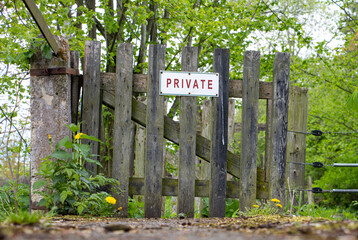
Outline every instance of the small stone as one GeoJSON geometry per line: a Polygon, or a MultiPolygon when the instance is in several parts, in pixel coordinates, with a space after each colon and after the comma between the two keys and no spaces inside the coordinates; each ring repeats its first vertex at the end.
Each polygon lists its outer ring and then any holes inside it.
{"type": "Polygon", "coordinates": [[[111,224],[104,226],[104,228],[105,230],[110,232],[117,231],[122,231],[127,232],[133,229],[132,228],[132,227],[127,225],[121,224],[111,224]]]}

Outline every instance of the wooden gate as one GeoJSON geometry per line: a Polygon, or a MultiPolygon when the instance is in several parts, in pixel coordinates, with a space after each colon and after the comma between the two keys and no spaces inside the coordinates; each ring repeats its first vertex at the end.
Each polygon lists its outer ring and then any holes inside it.
{"type": "MultiPolygon", "coordinates": [[[[283,201],[285,197],[285,183],[288,109],[290,56],[286,53],[276,53],[273,70],[273,82],[259,82],[260,64],[260,53],[256,51],[246,51],[244,57],[243,80],[230,80],[229,49],[215,49],[213,65],[214,72],[220,73],[219,98],[212,98],[213,114],[213,126],[211,140],[196,132],[197,97],[180,97],[180,123],[164,115],[164,97],[159,95],[159,74],[165,67],[165,45],[149,45],[148,74],[133,74],[133,45],[124,43],[118,45],[116,73],[100,73],[100,42],[88,41],[85,48],[84,84],[83,89],[82,124],[83,132],[100,138],[101,116],[101,104],[114,108],[114,118],[113,161],[112,176],[121,183],[122,194],[116,197],[122,209],[121,216],[128,216],[128,195],[144,195],[145,209],[145,217],[161,217],[162,196],[178,196],[178,212],[190,217],[194,217],[194,197],[209,197],[209,217],[225,217],[225,198],[239,198],[241,211],[251,207],[257,198],[277,198],[283,201]],[[228,150],[228,106],[229,98],[242,98],[242,128],[241,157],[228,150]],[[145,174],[143,178],[130,177],[133,155],[133,121],[146,127],[146,147],[145,174]],[[264,169],[257,169],[257,148],[259,99],[267,99],[266,142],[266,158],[264,169]],[[163,178],[163,151],[164,138],[179,145],[179,174],[178,179],[163,178]],[[210,163],[211,175],[209,180],[195,180],[195,160],[196,156],[210,163]],[[147,105],[133,98],[133,93],[146,93],[147,105]],[[227,181],[227,173],[239,179],[239,181],[227,181]]],[[[182,71],[198,71],[198,49],[194,47],[184,47],[182,54],[182,71]]],[[[87,168],[96,171],[95,165],[88,165],[87,168]]],[[[95,146],[94,153],[99,154],[99,147],[95,146]]]]}

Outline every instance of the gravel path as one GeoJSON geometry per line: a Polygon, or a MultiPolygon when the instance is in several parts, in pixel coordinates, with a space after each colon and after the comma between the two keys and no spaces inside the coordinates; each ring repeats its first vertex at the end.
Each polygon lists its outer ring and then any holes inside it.
{"type": "Polygon", "coordinates": [[[227,240],[232,239],[279,240],[283,239],[296,240],[302,239],[309,240],[335,240],[358,240],[358,221],[344,221],[336,222],[323,220],[319,221],[306,218],[295,221],[294,217],[288,218],[280,218],[282,217],[264,219],[266,217],[242,218],[223,218],[201,219],[133,219],[97,218],[90,219],[84,218],[62,217],[64,218],[53,218],[50,223],[44,224],[37,226],[0,226],[0,240],[44,239],[59,240],[65,239],[78,240],[110,240],[114,239],[129,240],[140,240],[138,239],[159,240],[227,240]]]}

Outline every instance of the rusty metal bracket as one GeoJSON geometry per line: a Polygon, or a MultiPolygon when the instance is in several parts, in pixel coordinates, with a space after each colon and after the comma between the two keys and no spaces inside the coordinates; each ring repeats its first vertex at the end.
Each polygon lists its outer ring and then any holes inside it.
{"type": "Polygon", "coordinates": [[[30,72],[30,76],[43,76],[60,75],[67,75],[65,74],[74,75],[79,75],[79,70],[78,70],[71,68],[60,67],[58,68],[53,68],[35,69],[31,69],[30,72]]]}

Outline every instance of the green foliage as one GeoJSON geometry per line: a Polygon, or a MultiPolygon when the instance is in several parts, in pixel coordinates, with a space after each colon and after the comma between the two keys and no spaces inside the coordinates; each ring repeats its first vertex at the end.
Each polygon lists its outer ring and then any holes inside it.
{"type": "MultiPolygon", "coordinates": [[[[227,217],[231,217],[238,211],[239,205],[239,201],[236,199],[227,198],[226,201],[225,216],[227,217]]],[[[200,212],[201,216],[205,217],[209,217],[209,198],[205,197],[202,202],[203,202],[204,206],[202,207],[200,212]]]]}
{"type": "Polygon", "coordinates": [[[38,174],[41,179],[34,184],[34,189],[43,189],[37,192],[44,197],[39,203],[56,213],[61,214],[80,214],[103,215],[112,215],[115,208],[104,200],[111,194],[99,190],[107,186],[111,186],[111,190],[116,193],[119,191],[119,182],[113,179],[105,177],[101,174],[94,176],[87,170],[84,167],[85,162],[88,162],[100,165],[91,153],[91,149],[89,145],[80,143],[82,139],[87,139],[96,141],[100,140],[82,133],[77,133],[80,127],[72,124],[69,127],[73,133],[74,142],[67,137],[61,140],[56,146],[55,150],[51,155],[47,156],[41,164],[38,174]]]}
{"type": "Polygon", "coordinates": [[[281,205],[279,200],[277,199],[272,199],[271,201],[257,204],[253,205],[252,207],[248,209],[244,212],[240,211],[239,208],[236,208],[236,212],[235,210],[231,215],[231,217],[247,216],[264,215],[274,215],[280,213],[282,213],[281,208],[282,210],[282,205],[281,205]]]}
{"type": "Polygon", "coordinates": [[[37,213],[30,213],[27,211],[21,211],[18,213],[12,213],[6,218],[6,222],[9,223],[19,225],[33,225],[41,222],[40,221],[40,220],[43,216],[41,214],[37,213]]]}
{"type": "Polygon", "coordinates": [[[139,200],[135,198],[130,198],[129,196],[128,205],[128,217],[131,218],[144,218],[144,202],[139,200]]]}
{"type": "Polygon", "coordinates": [[[307,216],[323,218],[337,220],[344,220],[346,219],[357,220],[358,217],[357,212],[349,211],[343,209],[339,207],[328,208],[323,206],[311,205],[308,204],[304,205],[300,208],[298,210],[295,214],[301,216],[307,216]]]}
{"type": "Polygon", "coordinates": [[[0,188],[0,221],[5,220],[5,219],[13,214],[16,214],[16,204],[19,211],[23,212],[29,209],[29,185],[25,184],[17,184],[17,191],[15,195],[13,189],[13,184],[15,184],[11,181],[8,181],[5,185],[0,188]]]}
{"type": "Polygon", "coordinates": [[[237,199],[232,199],[228,198],[230,199],[226,199],[226,207],[225,211],[226,209],[225,216],[228,217],[232,217],[235,212],[236,212],[239,207],[239,200],[237,199]]]}
{"type": "MultiPolygon", "coordinates": [[[[165,209],[163,218],[172,218],[177,217],[177,211],[173,211],[173,197],[169,196],[166,196],[165,199],[165,209]]],[[[179,217],[186,217],[184,216],[178,216],[179,217]]],[[[182,213],[178,214],[181,215],[181,214],[182,213]]]]}

